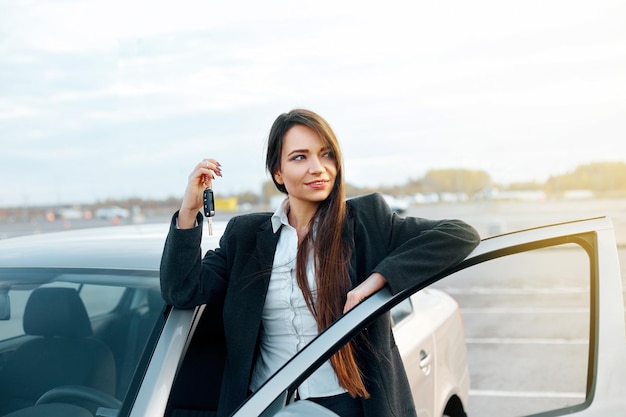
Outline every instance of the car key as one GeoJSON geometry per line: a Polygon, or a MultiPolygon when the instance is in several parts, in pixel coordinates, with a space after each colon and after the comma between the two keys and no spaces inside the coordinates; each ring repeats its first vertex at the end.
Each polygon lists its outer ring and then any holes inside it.
{"type": "Polygon", "coordinates": [[[215,214],[215,208],[213,191],[209,188],[206,188],[203,193],[204,209],[204,214],[207,218],[209,235],[213,235],[212,222],[212,218],[215,214]]]}

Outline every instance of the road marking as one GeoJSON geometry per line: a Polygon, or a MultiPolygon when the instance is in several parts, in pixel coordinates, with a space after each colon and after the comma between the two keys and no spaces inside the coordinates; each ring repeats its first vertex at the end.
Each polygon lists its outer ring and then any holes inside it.
{"type": "Polygon", "coordinates": [[[562,398],[581,399],[585,399],[586,397],[585,393],[571,392],[538,391],[513,391],[491,390],[469,390],[469,396],[498,397],[534,398],[562,398]]]}
{"type": "Polygon", "coordinates": [[[471,287],[467,288],[451,287],[447,288],[438,288],[451,295],[524,295],[547,294],[588,294],[590,291],[588,287],[547,287],[543,288],[529,287],[520,288],[510,287],[471,287]]]}
{"type": "Polygon", "coordinates": [[[477,308],[469,307],[461,307],[462,314],[589,314],[589,308],[565,308],[543,307],[481,307],[477,308]]]}
{"type": "Polygon", "coordinates": [[[466,344],[507,344],[511,345],[515,344],[520,345],[526,344],[535,345],[588,345],[588,340],[584,339],[574,339],[552,338],[466,338],[466,344]]]}

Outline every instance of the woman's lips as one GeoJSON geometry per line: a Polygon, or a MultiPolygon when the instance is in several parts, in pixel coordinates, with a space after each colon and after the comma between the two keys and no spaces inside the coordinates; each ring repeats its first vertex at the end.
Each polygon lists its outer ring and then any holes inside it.
{"type": "Polygon", "coordinates": [[[317,181],[313,181],[306,183],[306,185],[312,188],[317,189],[321,189],[325,188],[329,181],[327,180],[315,180],[317,181]]]}

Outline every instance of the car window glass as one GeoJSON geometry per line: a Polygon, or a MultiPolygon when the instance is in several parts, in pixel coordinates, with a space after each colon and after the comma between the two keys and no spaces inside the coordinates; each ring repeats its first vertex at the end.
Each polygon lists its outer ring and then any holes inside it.
{"type": "Polygon", "coordinates": [[[396,325],[409,316],[413,310],[412,303],[411,305],[411,300],[408,298],[401,302],[391,310],[391,314],[394,325],[396,325]]]}
{"type": "MultiPolygon", "coordinates": [[[[90,317],[93,317],[111,312],[118,304],[126,288],[118,286],[90,285],[81,285],[74,283],[56,282],[51,284],[47,284],[42,286],[47,288],[52,287],[74,288],[79,290],[80,296],[90,317]]],[[[17,289],[10,292],[11,316],[9,320],[4,320],[0,321],[0,333],[2,340],[24,334],[23,327],[23,312],[27,301],[33,289],[21,290],[17,289]]]]}
{"type": "Polygon", "coordinates": [[[9,291],[9,295],[11,310],[10,319],[0,321],[0,336],[2,340],[6,340],[24,334],[23,325],[23,313],[26,302],[31,291],[9,291]]]}
{"type": "Polygon", "coordinates": [[[89,316],[92,317],[111,312],[118,304],[127,287],[96,285],[83,285],[80,290],[80,296],[84,303],[89,316]]]}
{"type": "MultiPolygon", "coordinates": [[[[146,344],[163,307],[163,302],[158,291],[158,280],[146,277],[139,280],[134,276],[115,275],[110,276],[85,274],[41,273],[42,279],[57,279],[51,282],[39,282],[33,278],[41,271],[35,272],[24,271],[10,276],[23,282],[6,287],[10,306],[10,317],[6,320],[0,320],[0,387],[6,387],[5,382],[20,380],[56,381],[52,385],[78,385],[93,384],[88,386],[122,400],[126,395],[137,366],[145,349],[153,349],[146,344]],[[24,324],[24,314],[29,298],[37,291],[49,288],[70,288],[76,290],[84,306],[91,325],[91,330],[88,335],[72,336],[68,338],[64,335],[51,337],[41,336],[41,321],[33,321],[31,313],[30,328],[40,329],[25,335],[24,324]],[[35,348],[22,349],[29,343],[44,345],[45,339],[65,340],[56,345],[60,348],[49,352],[58,363],[65,363],[68,355],[72,355],[81,350],[82,338],[90,339],[85,345],[99,354],[78,355],[82,372],[67,371],[65,366],[30,366],[21,359],[25,353],[15,354],[19,350],[26,352],[35,348]],[[90,375],[94,375],[89,381],[72,379],[85,373],[90,375]],[[68,347],[65,354],[61,346],[68,347]]],[[[0,416],[21,406],[16,403],[21,393],[5,389],[0,395],[0,416]]],[[[31,389],[33,397],[37,397],[50,388],[37,386],[31,389]]],[[[60,328],[57,321],[63,317],[71,320],[75,315],[64,316],[55,315],[55,329],[60,328]]],[[[40,301],[36,317],[42,317],[42,305],[40,301]]]]}
{"type": "Polygon", "coordinates": [[[573,243],[506,256],[476,265],[447,278],[434,285],[450,294],[460,303],[465,325],[468,364],[471,378],[468,415],[520,416],[560,409],[564,411],[553,415],[567,414],[566,408],[584,403],[586,399],[590,322],[590,260],[584,249],[573,243]]]}
{"type": "MultiPolygon", "coordinates": [[[[24,310],[28,299],[34,289],[30,286],[21,288],[19,286],[9,291],[9,294],[11,313],[9,320],[0,320],[0,340],[4,340],[19,336],[24,334],[23,321],[24,310]]],[[[45,287],[52,287],[79,288],[78,284],[64,283],[45,284],[45,287]]]]}

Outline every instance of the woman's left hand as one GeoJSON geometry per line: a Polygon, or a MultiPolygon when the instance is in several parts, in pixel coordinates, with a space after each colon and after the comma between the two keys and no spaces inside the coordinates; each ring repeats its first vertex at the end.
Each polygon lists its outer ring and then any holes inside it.
{"type": "Polygon", "coordinates": [[[364,281],[347,293],[346,303],[344,307],[344,314],[368,297],[383,287],[386,283],[386,279],[378,272],[373,273],[364,281]]]}

